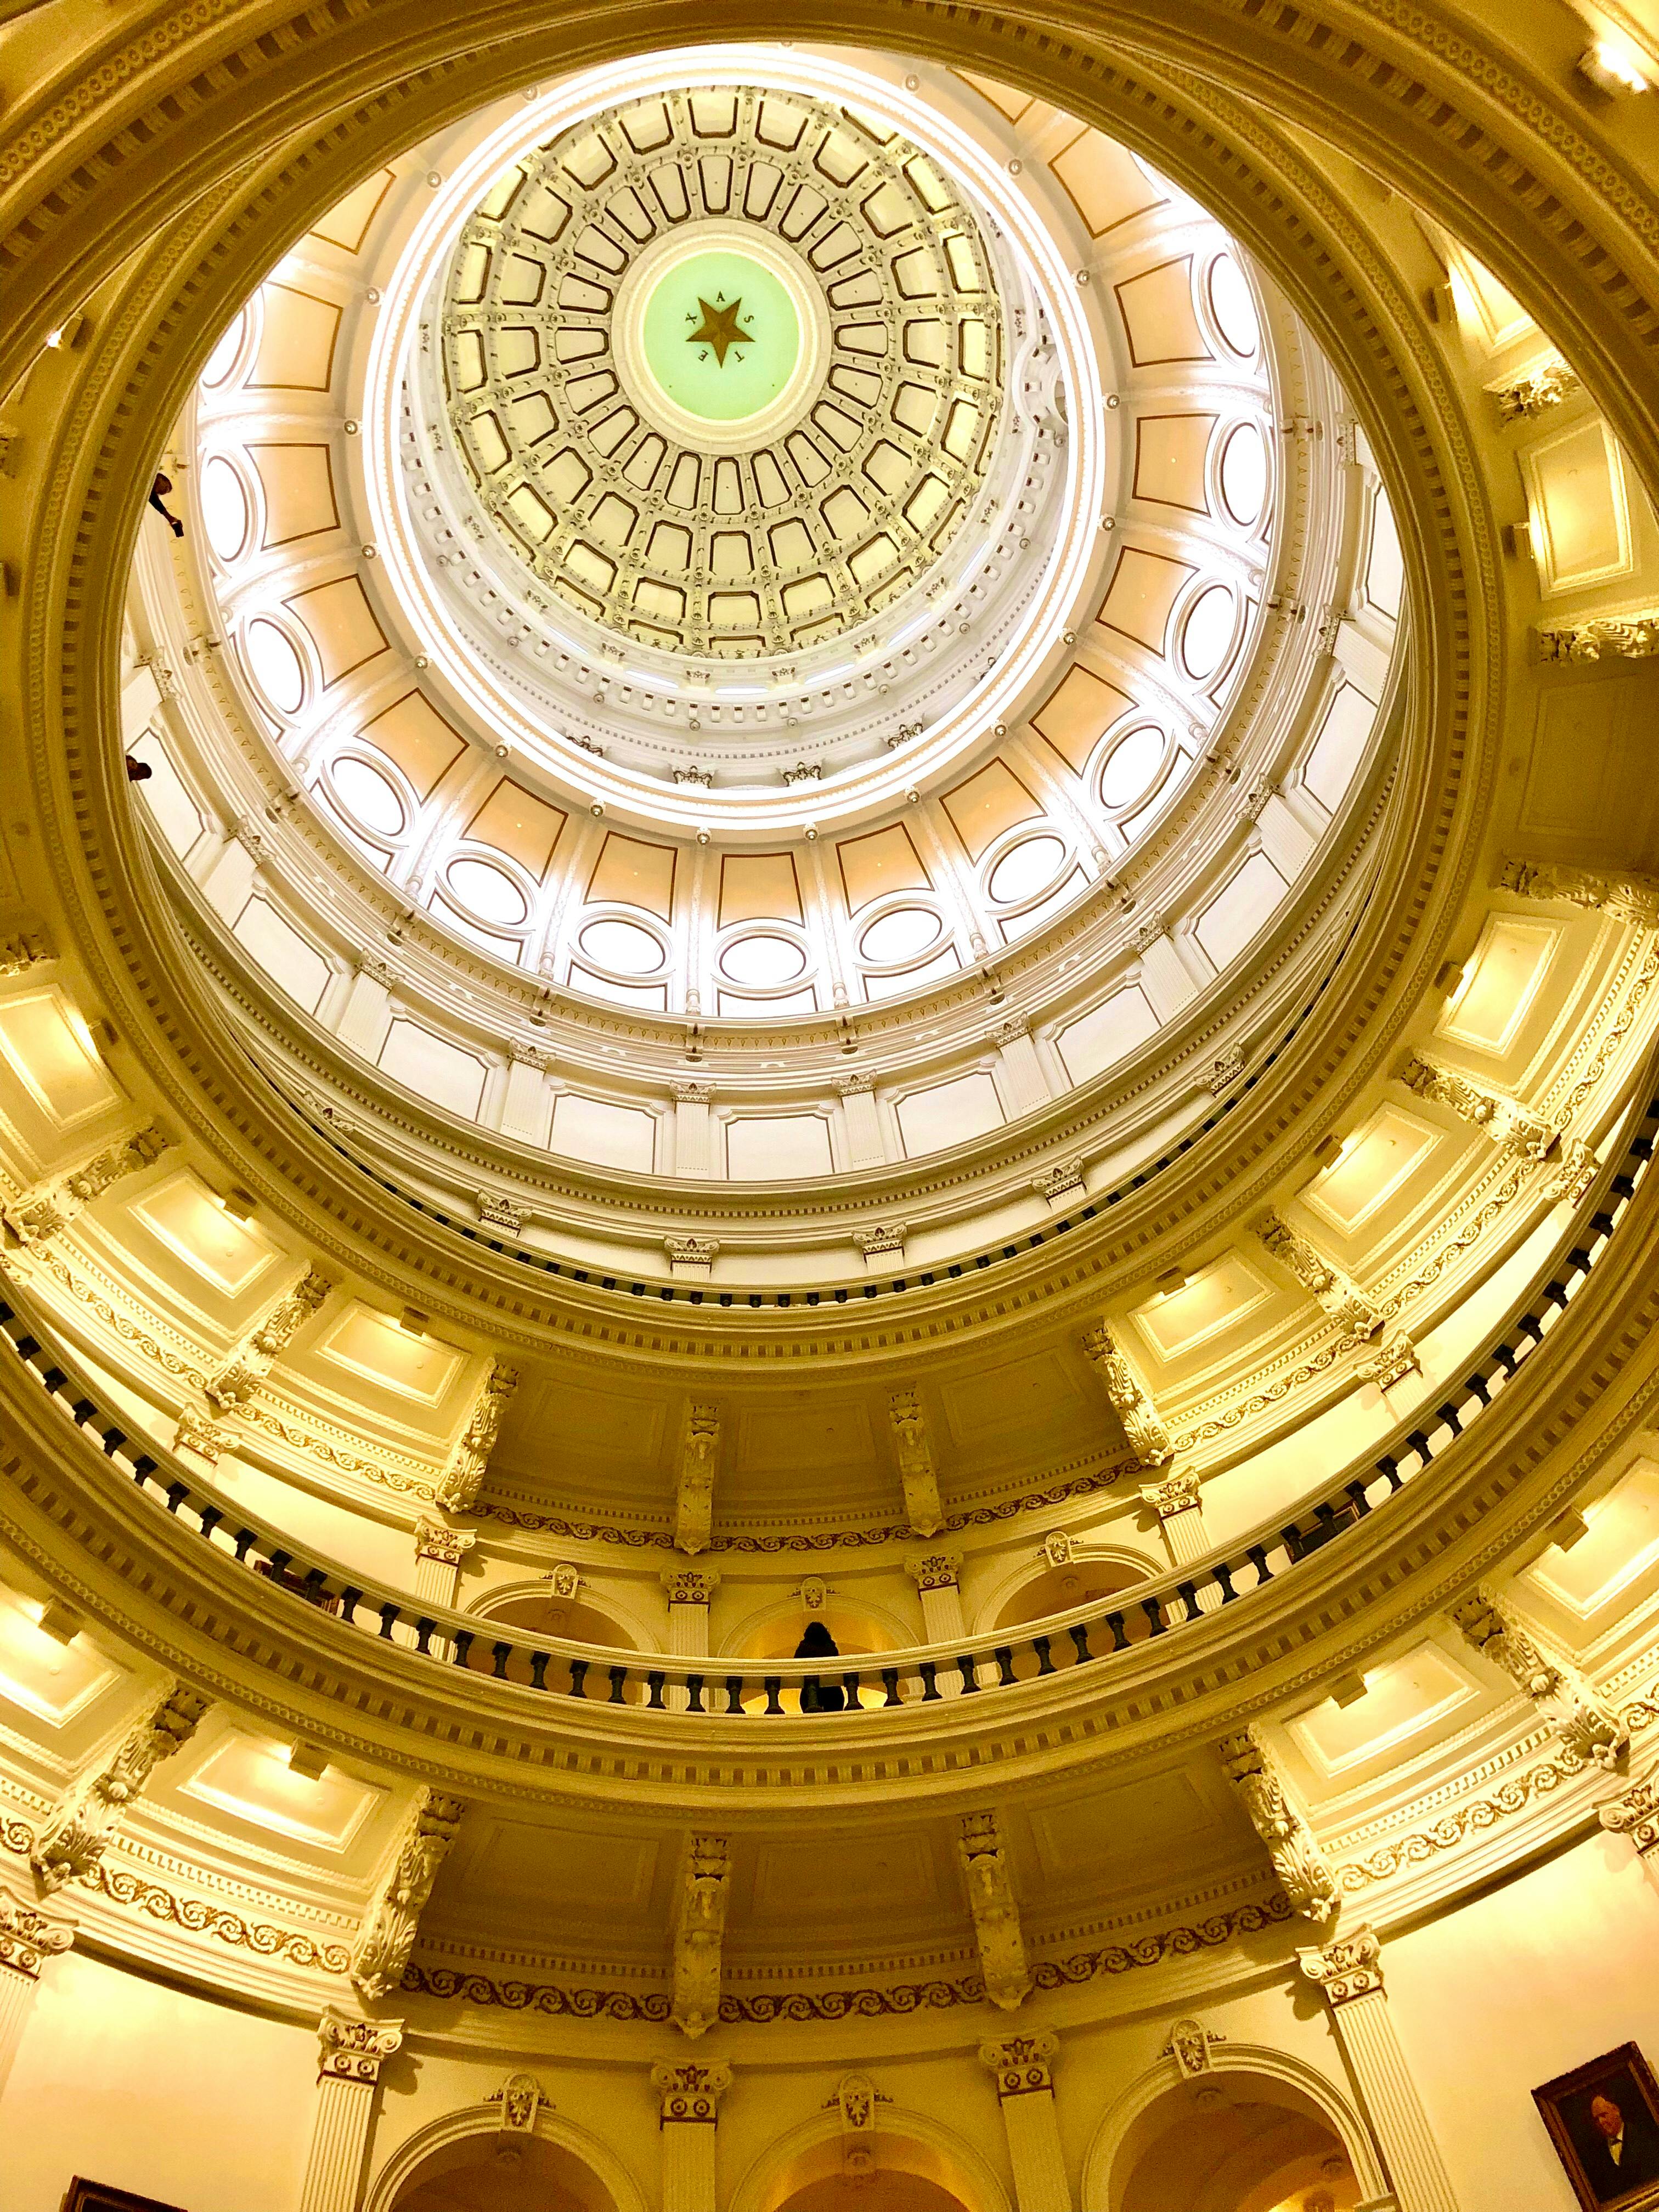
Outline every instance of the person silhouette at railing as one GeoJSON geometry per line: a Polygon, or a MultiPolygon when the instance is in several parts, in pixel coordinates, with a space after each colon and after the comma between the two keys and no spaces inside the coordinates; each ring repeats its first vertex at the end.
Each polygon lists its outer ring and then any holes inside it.
{"type": "MultiPolygon", "coordinates": [[[[846,1692],[838,1684],[826,1686],[817,1675],[805,1677],[800,1686],[800,1709],[803,1713],[840,1711],[845,1707],[846,1692]]],[[[793,1655],[798,1658],[839,1658],[839,1649],[824,1621],[816,1618],[809,1622],[793,1655]]]]}

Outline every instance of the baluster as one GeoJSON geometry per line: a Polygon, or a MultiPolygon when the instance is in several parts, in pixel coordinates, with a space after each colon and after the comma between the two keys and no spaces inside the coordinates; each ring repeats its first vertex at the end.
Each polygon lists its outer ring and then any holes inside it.
{"type": "Polygon", "coordinates": [[[1004,1646],[995,1648],[994,1655],[999,1671],[998,1686],[1009,1686],[1016,1680],[1012,1661],[1012,1647],[1004,1646]]]}
{"type": "Polygon", "coordinates": [[[1151,1634],[1155,1637],[1164,1632],[1166,1625],[1163,1617],[1158,1599],[1155,1595],[1142,1600],[1142,1609],[1149,1620],[1151,1634]]]}
{"type": "Polygon", "coordinates": [[[1105,1625],[1110,1631],[1113,1639],[1112,1650],[1115,1654],[1132,1648],[1125,1630],[1123,1613],[1120,1611],[1115,1611],[1105,1617],[1105,1625]]]}
{"type": "Polygon", "coordinates": [[[763,1677],[766,1697],[765,1713],[769,1716],[781,1716],[783,1711],[781,1701],[781,1677],[763,1677]]]}
{"type": "Polygon", "coordinates": [[[492,1645],[492,1679],[507,1680],[507,1665],[514,1647],[507,1642],[497,1642],[492,1645]]]}
{"type": "Polygon", "coordinates": [[[210,1539],[215,1530],[223,1517],[222,1509],[210,1505],[204,1508],[198,1518],[198,1531],[204,1537],[210,1539]]]}
{"type": "Polygon", "coordinates": [[[728,1715],[742,1715],[744,1710],[742,1699],[743,1677],[739,1675],[728,1675],[725,1680],[728,1699],[727,1711],[728,1715]]]}
{"type": "Polygon", "coordinates": [[[624,1702],[624,1693],[629,1671],[626,1666],[612,1666],[608,1669],[611,1686],[607,1702],[611,1704],[620,1704],[624,1702]]]}
{"type": "Polygon", "coordinates": [[[1186,1617],[1188,1621],[1197,1619],[1200,1611],[1195,1583],[1192,1581],[1183,1581],[1177,1585],[1177,1594],[1182,1601],[1186,1609],[1186,1617]]]}
{"type": "Polygon", "coordinates": [[[356,1607],[362,1601],[363,1594],[356,1586],[348,1584],[342,1589],[341,1599],[342,1615],[348,1625],[355,1626],[356,1607]]]}
{"type": "Polygon", "coordinates": [[[453,1662],[457,1666],[465,1668],[470,1666],[470,1651],[475,1638],[475,1632],[464,1629],[456,1632],[454,1638],[454,1649],[453,1662]]]}
{"type": "Polygon", "coordinates": [[[570,1682],[570,1693],[574,1698],[586,1699],[585,1680],[590,1663],[586,1658],[574,1657],[569,1662],[570,1682]]]}
{"type": "Polygon", "coordinates": [[[547,1668],[550,1662],[551,1654],[538,1650],[530,1653],[530,1664],[532,1678],[532,1686],[535,1690],[545,1692],[547,1686],[545,1678],[547,1668]]]}
{"type": "Polygon", "coordinates": [[[902,1703],[899,1689],[899,1674],[896,1669],[884,1668],[880,1671],[886,1693],[884,1701],[884,1707],[896,1706],[902,1703]]]}
{"type": "Polygon", "coordinates": [[[1265,1548],[1258,1543],[1246,1547],[1246,1556],[1255,1570],[1258,1587],[1273,1578],[1265,1548]]]}
{"type": "Polygon", "coordinates": [[[168,1486],[166,1495],[167,1511],[175,1516],[190,1494],[190,1486],[182,1482],[174,1482],[168,1486]]]}
{"type": "Polygon", "coordinates": [[[1054,1674],[1056,1670],[1052,1658],[1049,1638],[1046,1634],[1035,1637],[1031,1639],[1031,1647],[1038,1659],[1038,1677],[1054,1674]]]}
{"type": "Polygon", "coordinates": [[[665,1710],[663,1691],[665,1674],[661,1670],[649,1670],[647,1675],[648,1691],[647,1705],[656,1710],[665,1710]]]}
{"type": "Polygon", "coordinates": [[[429,1620],[422,1616],[416,1623],[416,1650],[423,1656],[430,1656],[430,1641],[435,1625],[429,1620]]]}
{"type": "Polygon", "coordinates": [[[381,1638],[390,1640],[392,1635],[393,1626],[401,1612],[401,1606],[396,1602],[387,1601],[380,1607],[380,1625],[379,1633],[381,1638]]]}
{"type": "Polygon", "coordinates": [[[863,1711],[860,1695],[860,1674],[856,1669],[843,1674],[842,1680],[846,1693],[846,1711],[863,1711]]]}
{"type": "Polygon", "coordinates": [[[685,1685],[688,1693],[688,1711],[700,1714],[705,1711],[702,1700],[703,1675],[700,1673],[693,1673],[686,1677],[685,1685]]]}
{"type": "Polygon", "coordinates": [[[1087,1626],[1085,1622],[1071,1624],[1068,1631],[1075,1647],[1079,1662],[1089,1661],[1092,1656],[1089,1646],[1087,1626]]]}
{"type": "Polygon", "coordinates": [[[925,1661],[919,1663],[919,1670],[923,1684],[922,1702],[940,1701],[940,1692],[937,1686],[937,1663],[931,1661],[925,1661]]]}
{"type": "Polygon", "coordinates": [[[1221,1594],[1223,1604],[1232,1601],[1238,1595],[1232,1583],[1231,1566],[1225,1561],[1217,1561],[1211,1569],[1212,1577],[1221,1594]]]}
{"type": "Polygon", "coordinates": [[[961,1675],[962,1694],[975,1693],[981,1689],[975,1660],[971,1655],[958,1655],[957,1664],[961,1675]]]}

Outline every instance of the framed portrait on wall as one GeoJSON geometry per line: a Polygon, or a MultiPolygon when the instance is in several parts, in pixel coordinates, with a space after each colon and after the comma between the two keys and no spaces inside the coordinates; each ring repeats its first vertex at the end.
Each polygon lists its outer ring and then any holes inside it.
{"type": "Polygon", "coordinates": [[[1659,2086],[1637,2045],[1630,2042],[1533,2091],[1534,2100],[1583,2212],[1659,2212],[1659,2086]]]}
{"type": "Polygon", "coordinates": [[[169,2207],[152,2199],[76,2176],[72,2179],[64,2199],[63,2212],[178,2212],[178,2208],[169,2207]]]}

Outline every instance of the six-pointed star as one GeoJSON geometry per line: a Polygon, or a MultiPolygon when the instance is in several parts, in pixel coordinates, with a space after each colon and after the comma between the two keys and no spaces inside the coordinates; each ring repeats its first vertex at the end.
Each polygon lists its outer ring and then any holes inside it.
{"type": "Polygon", "coordinates": [[[715,306],[699,296],[698,304],[704,318],[701,325],[688,336],[687,343],[706,343],[713,346],[718,366],[723,368],[726,354],[732,346],[753,343],[752,334],[737,327],[737,318],[742,305],[740,295],[727,307],[715,306]]]}

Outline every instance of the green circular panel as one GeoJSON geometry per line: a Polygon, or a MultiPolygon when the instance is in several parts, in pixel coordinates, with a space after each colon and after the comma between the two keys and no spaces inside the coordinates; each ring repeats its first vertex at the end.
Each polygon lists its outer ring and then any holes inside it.
{"type": "Polygon", "coordinates": [[[802,335],[798,311],[784,285],[769,269],[738,250],[711,249],[677,263],[653,286],[645,307],[641,333],[647,366],[666,398],[684,410],[709,422],[734,422],[768,406],[785,387],[799,356],[802,335]]]}

